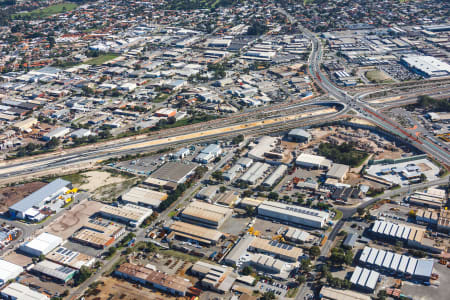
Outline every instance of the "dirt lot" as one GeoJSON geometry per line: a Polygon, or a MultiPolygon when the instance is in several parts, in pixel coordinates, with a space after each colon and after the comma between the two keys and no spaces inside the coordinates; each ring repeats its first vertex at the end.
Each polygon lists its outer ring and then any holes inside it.
{"type": "Polygon", "coordinates": [[[6,212],[10,206],[21,200],[25,197],[46,185],[48,183],[38,181],[36,182],[32,182],[18,185],[10,187],[7,187],[0,189],[0,213],[6,212]]]}
{"type": "MultiPolygon", "coordinates": [[[[92,295],[85,297],[86,300],[117,300],[121,299],[126,300],[135,300],[152,299],[156,300],[171,299],[177,299],[176,297],[172,297],[167,294],[164,294],[155,290],[154,291],[145,287],[140,287],[136,284],[130,283],[124,280],[111,277],[103,277],[99,280],[105,284],[99,285],[92,295]]],[[[178,299],[185,299],[182,297],[178,297],[178,299]]]]}
{"type": "Polygon", "coordinates": [[[24,267],[32,263],[32,258],[28,256],[18,253],[14,251],[12,251],[8,253],[6,257],[3,257],[3,259],[7,261],[18,265],[24,267]]]}
{"type": "Polygon", "coordinates": [[[64,239],[66,239],[72,235],[76,231],[80,228],[82,224],[86,223],[90,216],[91,216],[101,208],[103,204],[99,202],[85,200],[71,208],[62,215],[52,222],[52,223],[45,227],[45,231],[58,236],[64,239]]]}
{"type": "Polygon", "coordinates": [[[117,198],[123,192],[136,183],[139,178],[131,178],[123,175],[105,171],[91,171],[82,174],[83,180],[79,187],[81,189],[86,190],[91,193],[94,199],[102,201],[111,202],[117,198]]]}

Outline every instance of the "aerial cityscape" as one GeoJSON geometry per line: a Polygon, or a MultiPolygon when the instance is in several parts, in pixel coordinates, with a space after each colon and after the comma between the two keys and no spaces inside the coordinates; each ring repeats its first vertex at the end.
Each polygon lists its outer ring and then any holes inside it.
{"type": "Polygon", "coordinates": [[[450,1],[440,0],[277,0],[106,0],[0,0],[0,299],[15,300],[257,300],[289,299],[302,300],[438,300],[449,299],[450,273],[450,91],[450,1]]]}

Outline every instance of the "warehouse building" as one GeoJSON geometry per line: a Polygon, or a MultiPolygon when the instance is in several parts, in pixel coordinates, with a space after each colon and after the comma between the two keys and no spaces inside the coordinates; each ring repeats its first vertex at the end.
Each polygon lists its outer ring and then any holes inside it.
{"type": "Polygon", "coordinates": [[[19,121],[14,124],[14,128],[15,128],[21,131],[30,131],[32,127],[38,124],[38,120],[35,118],[31,117],[21,121],[19,121]]]}
{"type": "Polygon", "coordinates": [[[13,280],[19,276],[24,270],[22,267],[7,261],[0,259],[0,286],[2,286],[7,282],[10,280],[13,280]]]}
{"type": "Polygon", "coordinates": [[[267,177],[263,183],[263,186],[271,187],[279,181],[285,174],[288,168],[286,165],[279,165],[272,174],[268,177],[267,177]]]}
{"type": "Polygon", "coordinates": [[[125,204],[127,205],[115,207],[117,206],[106,205],[101,208],[99,212],[103,217],[121,222],[128,225],[132,227],[139,227],[145,219],[151,216],[153,212],[151,208],[146,208],[130,204],[125,204]]]}
{"type": "Polygon", "coordinates": [[[281,146],[281,139],[276,137],[267,136],[263,136],[258,139],[254,142],[256,143],[251,150],[247,154],[248,158],[256,161],[267,162],[272,162],[278,164],[285,156],[286,152],[281,146]]]}
{"type": "Polygon", "coordinates": [[[58,246],[62,244],[63,240],[60,237],[44,232],[32,240],[23,244],[19,248],[19,250],[29,255],[37,257],[41,255],[45,255],[47,254],[58,246]]]}
{"type": "Polygon", "coordinates": [[[315,228],[323,228],[326,224],[329,215],[327,212],[291,205],[270,201],[264,201],[258,208],[258,214],[261,216],[279,220],[290,223],[295,224],[302,225],[315,228]]]}
{"type": "Polygon", "coordinates": [[[331,178],[336,179],[340,182],[343,182],[346,178],[348,172],[350,168],[349,167],[349,166],[342,164],[333,163],[332,167],[329,169],[326,175],[327,178],[331,178]]]}
{"type": "Polygon", "coordinates": [[[196,198],[206,201],[210,203],[214,200],[217,195],[218,187],[216,186],[208,186],[203,188],[196,194],[196,198]]]}
{"type": "Polygon", "coordinates": [[[125,263],[120,265],[118,269],[114,271],[114,274],[119,277],[143,284],[148,284],[157,289],[177,296],[185,296],[189,289],[192,285],[189,280],[179,276],[171,275],[142,266],[129,263],[125,263]]]}
{"type": "Polygon", "coordinates": [[[178,184],[184,183],[194,172],[198,165],[194,163],[182,162],[167,162],[162,166],[150,175],[150,178],[154,178],[157,179],[178,184]]]}
{"type": "Polygon", "coordinates": [[[295,129],[292,129],[288,134],[288,139],[292,141],[302,143],[306,143],[310,142],[312,137],[310,133],[303,129],[299,128],[295,129]]]}
{"type": "Polygon", "coordinates": [[[213,160],[217,157],[218,157],[222,154],[222,150],[221,147],[217,144],[211,144],[207,146],[207,147],[200,151],[200,153],[195,157],[195,161],[203,164],[207,164],[213,160]]]}
{"type": "Polygon", "coordinates": [[[198,261],[192,266],[191,271],[192,274],[201,278],[200,285],[213,291],[220,293],[225,293],[229,292],[232,286],[236,279],[235,275],[233,273],[233,269],[228,267],[214,265],[202,261],[198,261]]]}
{"type": "Polygon", "coordinates": [[[40,214],[43,218],[46,217],[38,212],[44,207],[46,203],[55,199],[62,195],[67,191],[72,188],[71,182],[58,178],[40,189],[29,195],[20,201],[11,206],[9,210],[10,215],[14,218],[24,219],[37,220],[41,219],[40,214]]]}
{"type": "Polygon", "coordinates": [[[182,212],[181,216],[182,220],[188,222],[199,225],[212,228],[217,228],[221,226],[232,214],[232,210],[228,208],[220,206],[199,201],[194,201],[189,204],[182,212]]]}
{"type": "Polygon", "coordinates": [[[426,191],[422,192],[417,191],[412,194],[408,199],[411,204],[427,207],[438,209],[442,208],[443,206],[447,204],[447,200],[446,191],[442,189],[432,188],[428,188],[426,191]]]}
{"type": "Polygon", "coordinates": [[[394,242],[400,240],[407,242],[408,246],[432,252],[439,253],[444,250],[443,246],[436,243],[432,239],[425,237],[425,229],[411,226],[376,220],[371,228],[370,232],[373,236],[373,237],[394,242]]]}
{"type": "Polygon", "coordinates": [[[224,260],[224,263],[231,265],[241,266],[243,262],[247,260],[245,257],[248,257],[248,249],[255,238],[255,236],[249,235],[245,235],[236,243],[230,252],[229,252],[224,260]]]}
{"type": "Polygon", "coordinates": [[[72,235],[71,240],[98,249],[102,249],[110,245],[121,236],[125,233],[125,228],[121,225],[109,222],[110,221],[92,219],[82,226],[81,229],[72,235]]]}
{"type": "Polygon", "coordinates": [[[378,272],[357,266],[351,276],[350,281],[355,287],[360,288],[366,291],[373,292],[375,289],[380,275],[378,272]]]}
{"type": "Polygon", "coordinates": [[[216,202],[217,204],[222,205],[229,207],[234,207],[234,205],[239,203],[240,199],[240,195],[239,192],[233,191],[227,191],[224,193],[220,194],[220,195],[216,202]]]}
{"type": "Polygon", "coordinates": [[[401,58],[401,62],[408,67],[420,75],[427,77],[435,77],[450,76],[450,65],[432,56],[412,55],[406,55],[401,58]]]}
{"type": "Polygon", "coordinates": [[[297,158],[296,161],[296,165],[299,166],[310,169],[329,169],[331,166],[332,162],[324,157],[322,156],[314,155],[305,153],[301,153],[297,158]]]}
{"type": "Polygon", "coordinates": [[[42,137],[43,140],[45,141],[49,141],[53,138],[60,138],[64,137],[70,133],[70,128],[64,127],[59,127],[49,132],[42,137]]]}
{"type": "Polygon", "coordinates": [[[156,209],[163,201],[167,199],[168,195],[165,193],[152,190],[140,187],[133,187],[127,192],[121,196],[121,200],[126,203],[141,206],[148,207],[156,209]]]}
{"type": "Polygon", "coordinates": [[[248,184],[253,185],[255,184],[262,178],[270,167],[270,165],[265,163],[257,162],[255,162],[240,178],[239,180],[245,182],[250,183],[248,184]]]}
{"type": "Polygon", "coordinates": [[[32,268],[33,272],[44,275],[53,279],[57,282],[63,283],[67,282],[73,278],[77,271],[74,269],[46,260],[39,262],[32,268]]]}
{"type": "Polygon", "coordinates": [[[232,181],[237,177],[237,173],[241,171],[243,167],[241,165],[237,164],[235,164],[229,169],[225,172],[224,171],[223,175],[222,175],[224,179],[228,181],[232,181]]]}
{"type": "Polygon", "coordinates": [[[11,300],[47,300],[51,299],[47,296],[37,291],[31,289],[27,286],[21,284],[17,282],[13,282],[10,284],[2,290],[0,292],[1,297],[2,295],[2,299],[11,300]]]}
{"type": "Polygon", "coordinates": [[[255,237],[251,242],[248,248],[249,251],[260,253],[264,253],[284,260],[292,262],[296,262],[299,258],[303,256],[303,250],[300,248],[286,244],[277,242],[278,241],[264,239],[255,237]]]}
{"type": "Polygon", "coordinates": [[[64,247],[56,247],[53,251],[46,255],[46,259],[62,265],[67,266],[79,270],[82,266],[91,267],[94,263],[96,258],[76,251],[70,250],[64,247]]]}
{"type": "Polygon", "coordinates": [[[359,260],[360,265],[371,267],[391,274],[406,275],[412,276],[412,278],[422,280],[429,280],[433,270],[434,261],[426,259],[418,259],[406,255],[402,255],[388,251],[369,247],[366,246],[362,251],[359,260]]]}
{"type": "Polygon", "coordinates": [[[281,280],[288,280],[290,272],[299,266],[299,262],[291,263],[293,262],[286,262],[265,254],[257,254],[251,254],[249,261],[249,264],[256,269],[262,271],[266,273],[270,273],[272,278],[275,278],[281,280]]]}
{"type": "Polygon", "coordinates": [[[177,185],[176,183],[151,177],[148,177],[142,184],[146,186],[150,187],[154,189],[162,189],[170,191],[172,191],[176,189],[177,185]]]}
{"type": "Polygon", "coordinates": [[[202,244],[209,245],[214,245],[218,243],[222,239],[223,235],[222,233],[216,230],[203,227],[183,222],[177,221],[172,224],[169,228],[171,232],[166,238],[169,240],[173,238],[177,238],[194,240],[202,244]]]}
{"type": "Polygon", "coordinates": [[[369,296],[355,291],[347,290],[336,289],[329,287],[323,286],[320,292],[320,298],[326,300],[370,300],[373,299],[369,296]]]}
{"type": "Polygon", "coordinates": [[[308,233],[308,232],[301,230],[297,228],[289,227],[285,233],[284,232],[284,237],[288,240],[297,243],[302,243],[309,242],[313,240],[313,236],[308,233]]]}

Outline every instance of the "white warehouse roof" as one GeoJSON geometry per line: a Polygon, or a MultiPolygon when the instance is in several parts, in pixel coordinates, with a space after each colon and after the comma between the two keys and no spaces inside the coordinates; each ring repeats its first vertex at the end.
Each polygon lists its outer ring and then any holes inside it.
{"type": "Polygon", "coordinates": [[[5,283],[9,280],[15,279],[18,276],[23,272],[23,268],[22,267],[7,261],[0,259],[0,285],[4,284],[5,283]]]}
{"type": "Polygon", "coordinates": [[[63,240],[60,237],[44,232],[29,242],[24,244],[20,246],[20,250],[24,251],[26,253],[36,256],[38,256],[42,254],[45,255],[58,246],[62,244],[63,240]]]}

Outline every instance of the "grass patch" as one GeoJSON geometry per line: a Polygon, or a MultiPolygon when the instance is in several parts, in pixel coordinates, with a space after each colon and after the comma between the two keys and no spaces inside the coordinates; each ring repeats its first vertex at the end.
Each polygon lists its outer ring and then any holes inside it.
{"type": "Polygon", "coordinates": [[[390,83],[394,82],[388,75],[383,72],[379,70],[373,70],[365,73],[366,78],[370,81],[374,83],[390,83]]]}
{"type": "Polygon", "coordinates": [[[340,220],[343,216],[343,212],[339,210],[335,209],[332,210],[335,212],[335,215],[333,219],[335,221],[340,220]]]}
{"type": "Polygon", "coordinates": [[[78,7],[78,5],[74,3],[68,2],[62,2],[64,3],[60,3],[56,4],[43,8],[36,9],[29,12],[14,14],[12,16],[13,19],[41,19],[49,17],[56,14],[67,12],[71,11],[78,7]]]}
{"type": "Polygon", "coordinates": [[[367,158],[368,154],[362,151],[356,149],[356,145],[353,143],[344,143],[340,145],[337,145],[329,143],[320,143],[318,150],[318,154],[324,156],[328,159],[332,160],[334,162],[348,165],[352,167],[357,167],[361,165],[367,158]]]}
{"type": "Polygon", "coordinates": [[[174,210],[175,211],[171,211],[168,215],[168,217],[172,218],[173,217],[178,213],[174,210]]]}
{"type": "Polygon", "coordinates": [[[85,183],[86,175],[85,175],[81,173],[73,173],[75,174],[70,174],[62,176],[61,178],[65,180],[69,181],[74,185],[80,185],[85,183]]]}
{"type": "Polygon", "coordinates": [[[97,57],[92,58],[82,64],[96,65],[100,65],[104,63],[117,57],[119,56],[116,54],[109,53],[107,54],[102,54],[97,57]]]}
{"type": "Polygon", "coordinates": [[[151,101],[155,103],[160,103],[166,101],[168,99],[169,95],[170,94],[160,93],[151,101]]]}
{"type": "Polygon", "coordinates": [[[298,288],[300,287],[295,287],[297,288],[293,288],[289,289],[290,290],[286,293],[286,297],[288,298],[292,298],[295,297],[298,291],[298,288]]]}
{"type": "Polygon", "coordinates": [[[193,256],[185,253],[180,252],[170,249],[159,249],[157,252],[161,254],[174,257],[179,258],[183,260],[188,261],[192,263],[194,263],[200,260],[200,257],[193,256]]]}

